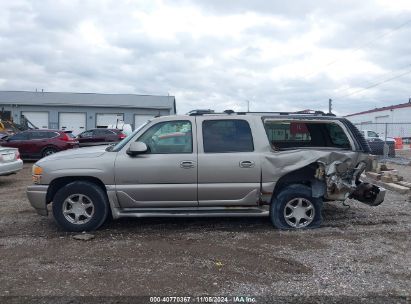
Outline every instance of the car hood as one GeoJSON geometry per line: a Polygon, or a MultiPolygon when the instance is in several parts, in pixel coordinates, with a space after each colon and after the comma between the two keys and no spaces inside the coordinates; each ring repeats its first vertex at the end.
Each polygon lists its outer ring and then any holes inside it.
{"type": "Polygon", "coordinates": [[[72,149],[59,152],[43,158],[37,162],[40,164],[45,161],[58,160],[62,159],[67,160],[67,159],[84,158],[95,158],[100,156],[104,154],[105,153],[109,153],[111,152],[106,152],[105,148],[106,149],[108,145],[100,145],[98,146],[79,148],[72,149]]]}

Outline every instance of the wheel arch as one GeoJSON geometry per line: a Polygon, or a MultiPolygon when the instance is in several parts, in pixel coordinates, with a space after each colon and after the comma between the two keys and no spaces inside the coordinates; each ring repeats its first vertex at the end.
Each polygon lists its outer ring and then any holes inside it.
{"type": "Polygon", "coordinates": [[[72,182],[79,181],[86,181],[95,184],[101,188],[106,194],[107,196],[107,189],[104,183],[98,178],[91,176],[69,176],[67,177],[62,177],[54,179],[49,185],[47,192],[46,198],[46,202],[47,204],[51,203],[54,197],[58,190],[70,183],[72,182]]]}
{"type": "Polygon", "coordinates": [[[314,162],[306,166],[290,172],[282,176],[277,182],[274,187],[273,193],[271,201],[279,194],[281,190],[289,186],[294,185],[304,185],[310,188],[312,193],[312,197],[321,197],[325,194],[326,190],[326,185],[324,181],[321,181],[315,178],[315,175],[318,168],[318,163],[314,162]]]}

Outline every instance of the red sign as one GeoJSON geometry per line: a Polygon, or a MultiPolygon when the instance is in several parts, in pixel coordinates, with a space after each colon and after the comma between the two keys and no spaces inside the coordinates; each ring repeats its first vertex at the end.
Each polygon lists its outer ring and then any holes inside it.
{"type": "Polygon", "coordinates": [[[290,125],[290,132],[292,135],[299,134],[309,133],[308,129],[307,128],[305,123],[301,123],[291,122],[290,125]]]}

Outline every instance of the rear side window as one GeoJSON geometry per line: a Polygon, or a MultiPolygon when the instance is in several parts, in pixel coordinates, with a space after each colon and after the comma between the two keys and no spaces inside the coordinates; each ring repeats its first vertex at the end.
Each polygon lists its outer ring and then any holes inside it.
{"type": "Polygon", "coordinates": [[[33,139],[46,139],[55,137],[59,135],[59,134],[55,132],[39,131],[37,132],[35,131],[30,133],[30,138],[33,139]]]}
{"type": "Polygon", "coordinates": [[[217,153],[240,152],[250,152],[254,151],[253,139],[250,127],[247,121],[243,120],[205,120],[202,125],[204,153],[217,153]]]}
{"type": "Polygon", "coordinates": [[[346,149],[350,149],[351,147],[350,143],[343,129],[336,123],[323,122],[279,121],[265,121],[264,124],[267,136],[273,148],[276,150],[288,149],[306,147],[332,147],[346,149]]]}
{"type": "Polygon", "coordinates": [[[14,135],[9,138],[10,141],[27,140],[28,140],[28,133],[26,132],[21,132],[23,133],[19,133],[14,135]]]}
{"type": "MultiPolygon", "coordinates": [[[[73,132],[63,132],[70,138],[77,138],[71,133],[73,132]]],[[[56,134],[51,137],[53,137],[57,135],[58,135],[60,134],[56,134]]]]}
{"type": "Polygon", "coordinates": [[[88,138],[93,136],[93,130],[88,130],[90,131],[86,131],[80,134],[80,137],[83,138],[88,138]]]}

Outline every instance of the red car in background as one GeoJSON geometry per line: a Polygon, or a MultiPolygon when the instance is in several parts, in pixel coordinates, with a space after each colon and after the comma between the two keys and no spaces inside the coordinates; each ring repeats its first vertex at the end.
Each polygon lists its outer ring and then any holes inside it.
{"type": "Polygon", "coordinates": [[[0,142],[0,145],[4,147],[9,147],[18,148],[22,158],[41,158],[50,155],[59,151],[75,148],[79,147],[79,143],[75,137],[71,133],[71,131],[49,130],[27,130],[11,136],[0,142]]]}
{"type": "Polygon", "coordinates": [[[121,131],[123,130],[116,129],[96,128],[98,129],[93,129],[85,131],[81,133],[77,136],[77,141],[78,139],[80,147],[86,146],[101,145],[118,142],[125,138],[127,136],[121,131]]]}

